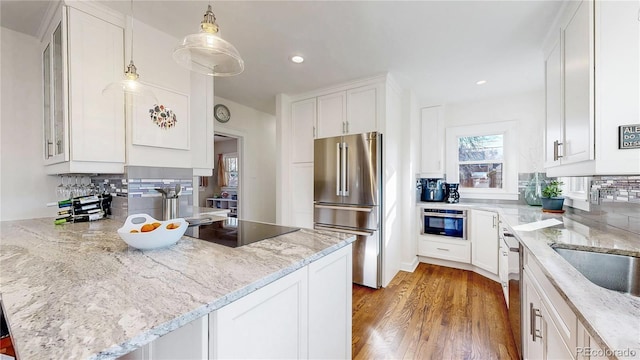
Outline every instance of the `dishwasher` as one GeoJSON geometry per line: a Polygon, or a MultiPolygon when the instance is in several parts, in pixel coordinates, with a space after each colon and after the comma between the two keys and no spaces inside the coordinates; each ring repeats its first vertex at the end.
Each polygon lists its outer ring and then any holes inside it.
{"type": "Polygon", "coordinates": [[[512,233],[507,227],[502,227],[500,234],[500,239],[504,244],[506,249],[509,249],[508,256],[508,292],[509,296],[508,307],[508,315],[511,328],[518,351],[520,360],[522,357],[522,347],[521,324],[522,315],[521,314],[521,283],[523,267],[523,255],[522,246],[512,233]]]}

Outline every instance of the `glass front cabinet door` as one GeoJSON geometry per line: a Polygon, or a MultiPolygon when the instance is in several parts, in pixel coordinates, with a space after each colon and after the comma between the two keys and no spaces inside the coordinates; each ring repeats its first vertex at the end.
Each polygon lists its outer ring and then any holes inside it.
{"type": "Polygon", "coordinates": [[[64,71],[64,53],[66,48],[62,18],[60,17],[53,22],[53,28],[43,40],[42,64],[43,84],[43,95],[44,155],[45,164],[51,164],[68,161],[67,140],[68,134],[66,117],[67,113],[65,108],[64,95],[65,84],[64,83],[65,76],[64,71]]]}

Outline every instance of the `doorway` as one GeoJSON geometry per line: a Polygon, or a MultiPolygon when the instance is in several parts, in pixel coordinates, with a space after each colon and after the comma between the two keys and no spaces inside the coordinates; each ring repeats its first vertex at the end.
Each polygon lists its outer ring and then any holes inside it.
{"type": "Polygon", "coordinates": [[[204,200],[200,206],[210,206],[217,208],[228,210],[227,216],[238,218],[242,218],[242,195],[241,193],[242,185],[241,157],[242,153],[242,137],[226,133],[214,132],[214,163],[213,176],[207,178],[207,184],[203,184],[204,193],[200,198],[204,200]]]}

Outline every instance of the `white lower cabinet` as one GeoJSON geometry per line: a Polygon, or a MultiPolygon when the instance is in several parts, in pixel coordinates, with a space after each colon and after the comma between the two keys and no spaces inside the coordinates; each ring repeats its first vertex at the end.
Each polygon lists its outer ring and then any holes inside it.
{"type": "Polygon", "coordinates": [[[308,325],[307,314],[307,268],[305,267],[221,308],[210,315],[210,359],[246,359],[265,358],[276,359],[305,358],[307,351],[307,331],[308,325]]]}
{"type": "Polygon", "coordinates": [[[351,359],[352,269],[352,245],[348,245],[243,297],[156,340],[118,359],[124,360],[189,359],[289,359],[293,358],[328,359],[351,359]]]}
{"type": "Polygon", "coordinates": [[[470,245],[467,240],[449,239],[443,236],[423,235],[419,235],[418,242],[418,255],[423,256],[430,257],[438,259],[455,261],[469,264],[471,260],[470,249],[470,245]]]}
{"type": "Polygon", "coordinates": [[[352,249],[349,245],[246,296],[216,311],[210,315],[209,329],[210,333],[209,359],[233,359],[266,358],[275,359],[308,358],[316,359],[323,358],[347,359],[351,357],[351,329],[352,249]]]}
{"type": "Polygon", "coordinates": [[[488,271],[494,275],[498,275],[498,251],[499,247],[498,226],[498,213],[479,210],[471,210],[470,220],[471,228],[469,239],[471,241],[472,257],[471,262],[473,265],[488,271]]]}
{"type": "Polygon", "coordinates": [[[523,316],[522,323],[522,332],[524,341],[523,348],[523,359],[575,359],[577,346],[577,318],[575,314],[546,277],[535,260],[525,253],[525,264],[522,282],[522,312],[523,316]]]}
{"type": "Polygon", "coordinates": [[[601,360],[608,359],[604,352],[598,345],[593,338],[589,333],[581,322],[578,322],[578,342],[576,350],[576,359],[581,360],[601,360]]]}
{"type": "Polygon", "coordinates": [[[498,268],[499,278],[507,307],[510,307],[509,300],[509,252],[510,250],[507,244],[504,243],[504,241],[500,241],[499,248],[499,264],[498,268]]]}
{"type": "Polygon", "coordinates": [[[309,339],[309,359],[351,359],[352,299],[352,255],[351,246],[335,252],[320,260],[310,264],[308,268],[309,288],[309,329],[308,333],[309,339]]]}

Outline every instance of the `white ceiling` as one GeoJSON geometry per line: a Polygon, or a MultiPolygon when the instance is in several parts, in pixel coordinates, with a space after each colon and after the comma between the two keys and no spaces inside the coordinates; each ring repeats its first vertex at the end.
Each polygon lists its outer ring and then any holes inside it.
{"type": "MultiPolygon", "coordinates": [[[[279,93],[295,94],[355,79],[391,72],[403,87],[413,89],[421,105],[461,102],[543,88],[542,42],[561,5],[560,1],[514,1],[211,1],[223,36],[236,47],[245,61],[245,71],[238,76],[215,79],[215,95],[270,113],[275,114],[275,96],[279,93]],[[305,57],[304,64],[293,64],[288,58],[296,53],[305,57]],[[488,80],[487,84],[479,86],[474,83],[479,80],[488,80]]],[[[209,1],[188,1],[135,0],[134,5],[135,17],[177,37],[198,31],[199,23],[209,1]]],[[[35,35],[47,2],[24,0],[18,1],[2,0],[2,26],[35,35]],[[23,15],[15,12],[24,8],[23,15]]],[[[107,6],[129,14],[130,1],[102,0],[107,6]]]]}

